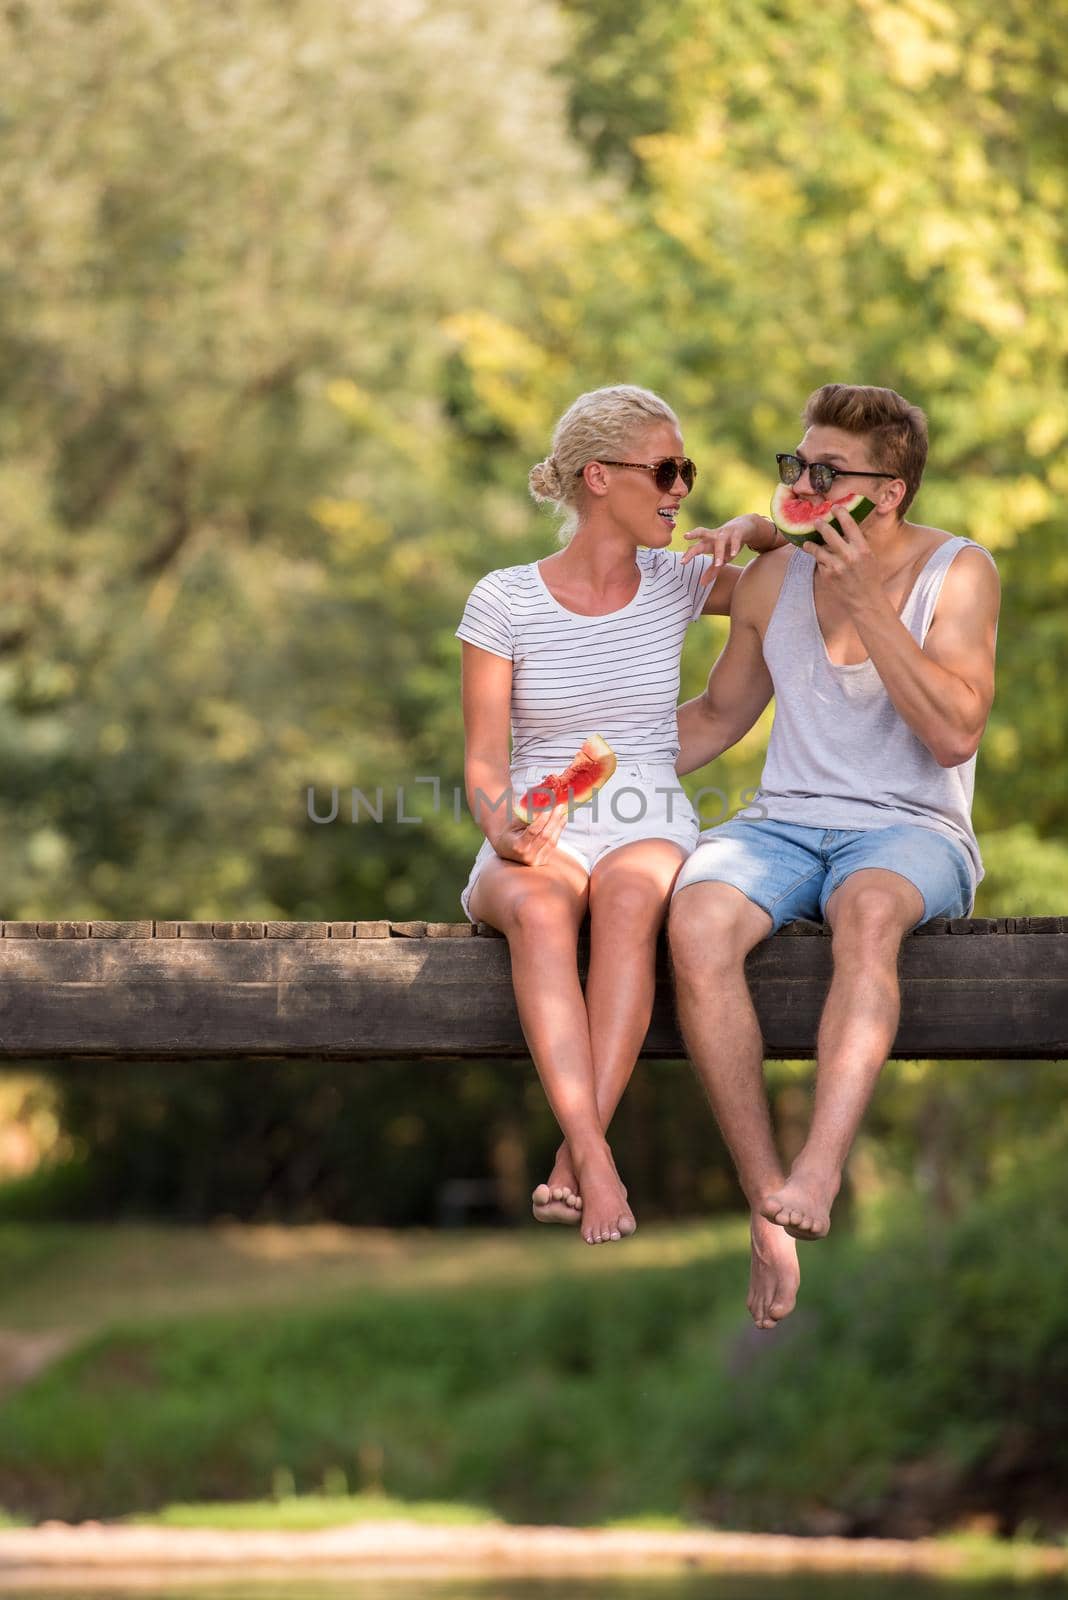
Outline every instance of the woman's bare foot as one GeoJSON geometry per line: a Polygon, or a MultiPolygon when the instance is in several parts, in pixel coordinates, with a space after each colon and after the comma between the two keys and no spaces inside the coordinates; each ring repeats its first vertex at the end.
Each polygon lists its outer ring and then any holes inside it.
{"type": "Polygon", "coordinates": [[[532,1195],[532,1212],[537,1221],[547,1223],[559,1223],[577,1225],[581,1217],[582,1201],[580,1196],[568,1186],[550,1183],[538,1184],[532,1195]]]}
{"type": "Polygon", "coordinates": [[[800,1281],[796,1245],[782,1230],[755,1211],[751,1217],[751,1274],[747,1305],[756,1326],[761,1329],[771,1329],[794,1309],[800,1281]]]}
{"type": "Polygon", "coordinates": [[[626,1198],[627,1193],[606,1146],[604,1155],[587,1161],[579,1179],[582,1196],[582,1236],[587,1243],[594,1244],[617,1240],[634,1232],[637,1224],[626,1198]]]}
{"type": "Polygon", "coordinates": [[[780,1188],[764,1197],[759,1206],[760,1213],[796,1239],[813,1240],[824,1238],[829,1231],[831,1207],[840,1186],[840,1175],[821,1173],[817,1169],[801,1170],[795,1165],[788,1179],[780,1188]]]}
{"type": "Polygon", "coordinates": [[[582,1204],[578,1183],[567,1142],[563,1141],[558,1149],[552,1170],[546,1182],[537,1186],[532,1195],[534,1217],[540,1222],[576,1225],[580,1219],[582,1204]]]}

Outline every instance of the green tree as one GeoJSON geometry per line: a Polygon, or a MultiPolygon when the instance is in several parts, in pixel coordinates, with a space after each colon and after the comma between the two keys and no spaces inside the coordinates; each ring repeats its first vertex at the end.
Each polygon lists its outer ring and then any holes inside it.
{"type": "Polygon", "coordinates": [[[7,574],[0,596],[0,741],[5,767],[4,915],[191,916],[404,914],[441,876],[428,829],[315,829],[305,815],[305,786],[374,786],[457,763],[454,719],[443,729],[433,707],[456,697],[448,640],[467,584],[456,561],[500,511],[491,486],[458,468],[438,379],[450,345],[439,324],[507,281],[506,252],[544,205],[559,206],[577,186],[582,160],[568,141],[562,89],[547,72],[566,44],[559,17],[543,2],[515,14],[483,0],[463,0],[443,10],[241,0],[235,9],[111,0],[103,6],[9,7],[0,22],[4,91],[0,138],[0,549],[7,574]]]}

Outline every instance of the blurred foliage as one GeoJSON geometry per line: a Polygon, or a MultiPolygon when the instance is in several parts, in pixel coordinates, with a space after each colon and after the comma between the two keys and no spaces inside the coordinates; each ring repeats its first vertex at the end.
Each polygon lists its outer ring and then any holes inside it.
{"type": "Polygon", "coordinates": [[[999,1533],[1061,1537],[1068,1526],[1068,1213],[1059,1155],[1034,1159],[962,1217],[943,1227],[894,1202],[861,1240],[838,1234],[807,1254],[799,1309],[772,1337],[758,1335],[746,1322],[744,1225],[637,1233],[635,1252],[543,1251],[541,1237],[522,1242],[542,1263],[534,1277],[504,1270],[493,1251],[475,1276],[392,1289],[379,1283],[328,1301],[310,1291],[291,1306],[236,1305],[224,1315],[205,1315],[192,1292],[184,1314],[118,1322],[87,1340],[6,1400],[0,1442],[0,1503],[13,1513],[76,1518],[149,1510],[175,1500],[229,1500],[314,1493],[327,1481],[407,1500],[448,1499],[485,1506],[514,1521],[582,1523],[652,1513],[756,1530],[909,1536],[980,1523],[999,1533]]]}
{"type": "MultiPolygon", "coordinates": [[[[653,385],[675,405],[702,471],[689,511],[705,523],[766,503],[773,450],[793,444],[805,395],[828,378],[892,384],[929,411],[932,458],[914,515],[993,547],[1004,579],[997,698],[979,761],[975,815],[988,866],[980,914],[1066,909],[1068,557],[1060,548],[1068,493],[1065,3],[833,0],[814,11],[792,0],[534,0],[520,12],[479,0],[370,9],[365,0],[246,0],[214,13],[185,0],[61,0],[44,14],[13,4],[0,17],[0,759],[4,917],[459,917],[457,897],[479,837],[455,801],[463,767],[454,628],[470,584],[484,571],[552,548],[551,525],[527,501],[524,478],[562,408],[580,389],[622,379],[653,385]],[[382,803],[383,822],[349,820],[352,788],[382,803]]],[[[409,1165],[474,1176],[493,1163],[491,1129],[520,1115],[512,1077],[471,1066],[435,1078],[418,1068],[352,1072],[300,1068],[125,1074],[120,1091],[102,1070],[62,1073],[65,1128],[114,1204],[275,1214],[287,1206],[362,1217],[380,1190],[357,1195],[347,1162],[390,1147],[389,1106],[435,1130],[391,1160],[387,1217],[429,1216],[431,1188],[409,1165]]],[[[689,787],[718,785],[726,815],[759,774],[770,717],[689,787]]],[[[728,1177],[716,1147],[706,1173],[651,1184],[660,1206],[687,1205],[728,1177]]],[[[719,620],[690,630],[682,686],[695,693],[726,631],[719,620]]],[[[970,1078],[979,1112],[1012,1124],[1000,1069],[970,1078]]],[[[905,1172],[928,1158],[889,1109],[905,1172]]],[[[924,1089],[953,1119],[952,1068],[924,1089]]],[[[542,1161],[549,1133],[536,1122],[525,1145],[528,1163],[542,1161]]],[[[688,1150],[684,1094],[666,1146],[688,1150]]]]}
{"type": "MultiPolygon", "coordinates": [[[[549,1170],[560,1135],[535,1074],[516,1063],[382,1062],[366,1066],[303,1059],[289,1062],[59,1063],[50,1074],[62,1107],[65,1141],[26,1176],[0,1187],[0,1219],[87,1218],[160,1216],[191,1223],[218,1216],[297,1223],[327,1218],[358,1225],[461,1225],[472,1221],[515,1222],[529,1218],[529,1191],[549,1170]]],[[[692,1073],[675,1062],[643,1063],[613,1124],[613,1145],[635,1202],[645,1219],[726,1209],[736,1203],[729,1165],[692,1073]]]]}

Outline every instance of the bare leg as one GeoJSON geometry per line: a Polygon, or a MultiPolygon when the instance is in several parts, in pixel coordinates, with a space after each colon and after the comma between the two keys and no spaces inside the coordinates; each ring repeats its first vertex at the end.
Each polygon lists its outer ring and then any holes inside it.
{"type": "MultiPolygon", "coordinates": [[[[594,1069],[595,1094],[602,1127],[606,1131],[630,1078],[649,1025],[654,1001],[656,946],[675,877],[684,858],[683,849],[666,840],[645,840],[613,849],[595,865],[590,884],[591,952],[585,994],[594,1069]]],[[[543,1200],[561,1190],[576,1198],[580,1187],[566,1139],[561,1145],[547,1183],[534,1192],[536,1200],[544,1189],[543,1200]]],[[[570,1215],[560,1220],[578,1220],[578,1210],[563,1202],[570,1215]]]]}
{"type": "Polygon", "coordinates": [[[782,1181],[782,1168],[774,1140],[763,1077],[763,1041],[743,969],[747,953],[771,932],[772,918],[733,886],[716,882],[690,884],[674,897],[669,916],[669,935],[680,1023],[686,1045],[734,1161],[751,1210],[752,1262],[748,1307],[758,1327],[771,1328],[793,1309],[800,1281],[795,1244],[760,1213],[760,1201],[782,1181]]]}
{"type": "Polygon", "coordinates": [[[577,1177],[584,1195],[583,1232],[593,1242],[603,1242],[633,1231],[634,1222],[601,1125],[595,1094],[588,1019],[577,964],[577,938],[588,900],[588,878],[583,868],[567,854],[557,851],[550,860],[535,868],[500,859],[488,862],[476,881],[470,900],[471,915],[500,929],[509,941],[515,996],[522,1028],[551,1108],[574,1155],[577,1177]]]}
{"type": "Polygon", "coordinates": [[[841,1185],[843,1167],[880,1072],[892,1047],[901,1014],[897,964],[903,934],[924,914],[922,894],[909,880],[892,871],[870,868],[852,873],[828,899],[826,912],[833,934],[834,974],[821,1019],[818,1038],[818,1069],[814,1110],[808,1139],[794,1162],[787,1182],[767,1190],[759,1207],[763,1215],[799,1239],[817,1239],[829,1231],[831,1207],[841,1185]]]}

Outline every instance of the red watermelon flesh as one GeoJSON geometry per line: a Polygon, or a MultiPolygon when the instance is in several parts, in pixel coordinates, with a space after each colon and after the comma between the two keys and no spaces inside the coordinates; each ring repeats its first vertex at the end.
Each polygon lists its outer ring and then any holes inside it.
{"type": "Polygon", "coordinates": [[[515,815],[528,824],[540,812],[566,802],[572,807],[587,802],[615,771],[617,763],[615,754],[600,735],[595,734],[586,740],[563,774],[549,773],[515,803],[515,815]]]}
{"type": "Polygon", "coordinates": [[[815,524],[817,518],[833,518],[836,512],[843,509],[849,512],[859,524],[873,509],[873,503],[860,494],[849,494],[817,501],[797,496],[789,485],[779,484],[771,501],[771,516],[779,530],[795,544],[801,544],[807,539],[819,544],[825,543],[815,524]]]}

